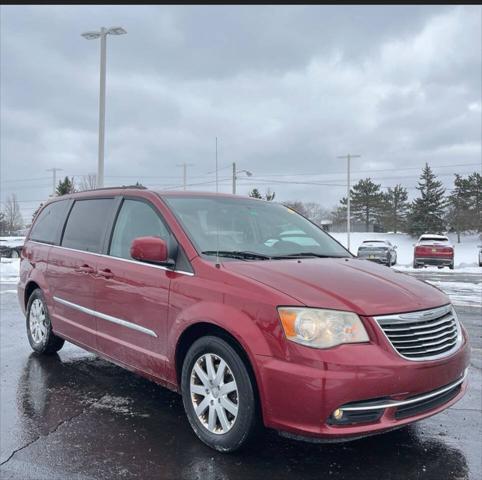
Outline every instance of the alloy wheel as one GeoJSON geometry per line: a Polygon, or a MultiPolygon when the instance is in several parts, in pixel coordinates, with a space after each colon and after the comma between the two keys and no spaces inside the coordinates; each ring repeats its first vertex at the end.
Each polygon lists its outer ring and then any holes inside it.
{"type": "Polygon", "coordinates": [[[235,378],[230,367],[218,354],[206,353],[199,357],[193,367],[190,380],[190,394],[195,413],[202,425],[210,432],[216,434],[225,434],[234,426],[239,410],[239,400],[238,389],[235,378]]]}
{"type": "Polygon", "coordinates": [[[30,307],[29,320],[30,333],[34,343],[38,344],[44,341],[47,335],[48,329],[46,322],[47,322],[46,312],[45,311],[44,306],[41,300],[37,298],[33,302],[30,307]]]}

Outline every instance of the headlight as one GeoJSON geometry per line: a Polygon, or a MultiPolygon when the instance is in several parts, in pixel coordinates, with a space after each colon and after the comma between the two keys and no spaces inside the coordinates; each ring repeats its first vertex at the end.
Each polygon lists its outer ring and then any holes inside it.
{"type": "Polygon", "coordinates": [[[281,307],[278,310],[281,322],[287,339],[301,344],[320,349],[328,348],[345,343],[351,343],[368,342],[369,338],[365,329],[359,317],[355,313],[340,311],[309,308],[281,307]]]}

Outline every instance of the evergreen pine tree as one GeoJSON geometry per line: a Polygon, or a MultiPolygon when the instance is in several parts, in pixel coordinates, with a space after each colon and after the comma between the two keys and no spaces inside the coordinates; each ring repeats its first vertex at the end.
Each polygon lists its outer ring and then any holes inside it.
{"type": "MultiPolygon", "coordinates": [[[[351,217],[365,224],[366,231],[369,231],[370,224],[375,223],[379,223],[382,211],[383,195],[381,191],[381,185],[373,183],[370,178],[366,178],[359,181],[350,191],[351,202],[350,209],[351,217]]],[[[346,209],[347,203],[347,199],[343,198],[340,203],[346,209]]]]}
{"type": "Polygon", "coordinates": [[[470,199],[470,206],[471,216],[470,214],[471,221],[469,229],[481,233],[482,231],[482,174],[475,172],[468,176],[468,195],[470,199]]]}
{"type": "Polygon", "coordinates": [[[445,194],[445,190],[442,184],[435,175],[427,163],[423,169],[417,188],[421,195],[413,201],[411,205],[410,213],[408,217],[408,231],[412,236],[417,236],[427,232],[436,234],[443,233],[446,229],[444,220],[446,203],[445,194]]]}
{"type": "Polygon", "coordinates": [[[460,174],[455,174],[454,188],[448,199],[448,213],[447,218],[450,228],[457,233],[457,240],[460,244],[460,234],[470,229],[473,222],[472,215],[471,195],[470,182],[468,178],[463,178],[460,174]]]}
{"type": "Polygon", "coordinates": [[[258,189],[257,188],[253,188],[249,193],[249,197],[255,198],[257,199],[261,199],[263,198],[258,189]]]}
{"type": "Polygon", "coordinates": [[[73,193],[75,192],[75,188],[73,180],[66,176],[64,180],[60,180],[56,189],[56,196],[60,196],[68,194],[73,193]]]}
{"type": "Polygon", "coordinates": [[[275,196],[275,192],[273,192],[268,188],[264,197],[263,196],[259,191],[257,188],[253,188],[249,193],[248,195],[253,198],[260,199],[264,199],[268,201],[270,201],[274,200],[275,196]]]}
{"type": "Polygon", "coordinates": [[[389,187],[387,192],[383,196],[382,211],[383,209],[382,217],[382,221],[385,231],[392,231],[396,233],[404,228],[409,207],[407,189],[400,184],[399,184],[392,188],[389,187]]]}

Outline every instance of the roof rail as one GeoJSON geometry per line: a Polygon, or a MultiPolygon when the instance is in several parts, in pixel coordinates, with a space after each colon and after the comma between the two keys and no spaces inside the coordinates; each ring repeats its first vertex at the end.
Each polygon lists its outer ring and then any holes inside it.
{"type": "MultiPolygon", "coordinates": [[[[142,185],[123,185],[121,186],[102,187],[87,190],[83,190],[82,192],[95,191],[112,190],[121,189],[136,189],[145,190],[148,188],[142,185]]],[[[74,192],[77,193],[81,193],[79,192],[74,192]]]]}

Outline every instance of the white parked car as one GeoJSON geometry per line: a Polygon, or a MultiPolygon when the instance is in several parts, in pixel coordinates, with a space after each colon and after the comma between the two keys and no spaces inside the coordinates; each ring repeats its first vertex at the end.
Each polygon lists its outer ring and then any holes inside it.
{"type": "Polygon", "coordinates": [[[396,245],[392,245],[390,241],[386,240],[365,240],[358,248],[357,256],[360,258],[376,262],[389,266],[395,265],[397,260],[396,245]]]}

